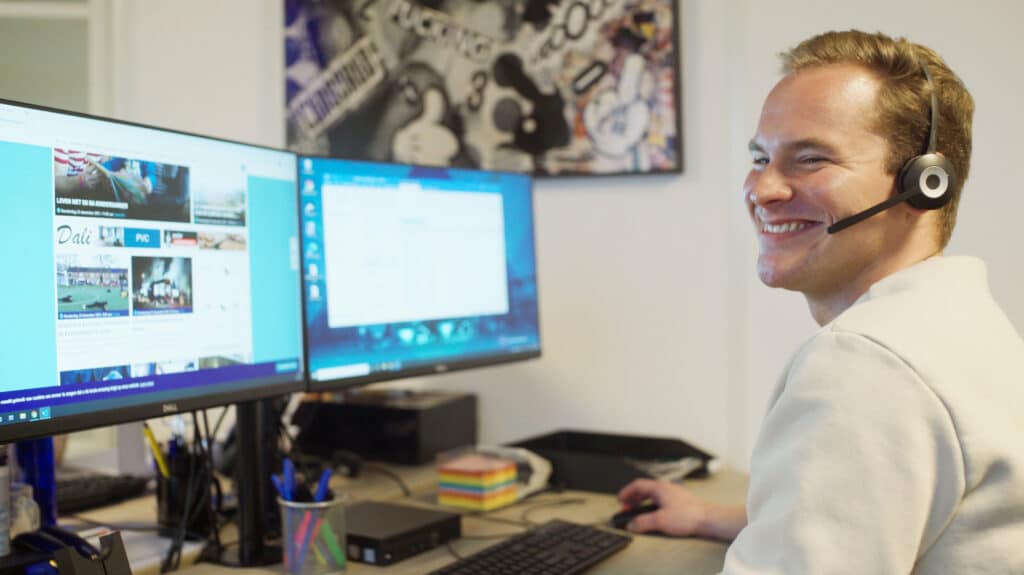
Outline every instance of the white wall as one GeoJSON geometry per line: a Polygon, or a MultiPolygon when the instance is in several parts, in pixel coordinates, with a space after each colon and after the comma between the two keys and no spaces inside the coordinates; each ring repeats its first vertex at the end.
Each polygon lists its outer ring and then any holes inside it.
{"type": "MultiPolygon", "coordinates": [[[[862,1],[841,3],[788,0],[684,0],[681,4],[683,65],[685,174],[672,176],[540,180],[536,187],[537,237],[544,357],[536,361],[450,374],[421,381],[425,386],[476,391],[482,398],[483,441],[500,442],[563,427],[681,436],[693,440],[744,468],[769,392],[790,353],[814,328],[800,296],[766,289],[754,277],[755,245],[742,208],[739,190],[748,165],[746,141],[753,134],[761,100],[777,79],[777,53],[819,30],[855,27],[908,36],[937,48],[962,75],[978,102],[974,165],[952,251],[976,253],[992,263],[994,290],[1019,328],[1024,327],[1024,299],[1014,289],[1024,278],[1013,249],[1024,235],[1014,224],[1024,201],[998,166],[1010,165],[1024,121],[1016,103],[1024,89],[1018,73],[1024,41],[1012,28],[1024,14],[1015,2],[862,1]]],[[[282,0],[115,0],[114,113],[126,118],[272,145],[283,145],[282,0]]]]}

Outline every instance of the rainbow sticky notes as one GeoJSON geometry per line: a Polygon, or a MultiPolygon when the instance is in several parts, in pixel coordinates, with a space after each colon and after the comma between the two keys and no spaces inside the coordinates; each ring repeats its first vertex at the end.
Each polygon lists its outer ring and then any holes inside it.
{"type": "Polygon", "coordinates": [[[447,461],[439,466],[439,502],[444,505],[473,510],[488,511],[510,504],[517,499],[516,481],[517,477],[516,464],[508,460],[474,454],[469,454],[447,461]]]}

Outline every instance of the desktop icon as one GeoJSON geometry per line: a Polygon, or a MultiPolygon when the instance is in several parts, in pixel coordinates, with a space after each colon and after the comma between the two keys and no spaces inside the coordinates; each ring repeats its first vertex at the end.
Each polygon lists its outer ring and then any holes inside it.
{"type": "Polygon", "coordinates": [[[303,193],[307,195],[313,195],[315,192],[315,185],[313,180],[308,179],[304,181],[304,186],[303,193]]]}
{"type": "Polygon", "coordinates": [[[310,263],[308,269],[309,276],[311,280],[312,279],[318,278],[319,274],[318,265],[314,263],[310,263]]]}
{"type": "Polygon", "coordinates": [[[309,243],[306,250],[306,259],[320,259],[320,249],[318,243],[309,243]]]}
{"type": "Polygon", "coordinates": [[[304,171],[308,173],[313,171],[313,163],[311,159],[305,159],[303,163],[304,169],[304,171]]]}
{"type": "Polygon", "coordinates": [[[17,415],[19,415],[18,419],[20,420],[24,420],[27,418],[27,414],[25,412],[21,412],[17,415]]]}
{"type": "Polygon", "coordinates": [[[306,235],[310,237],[316,237],[316,221],[306,221],[306,235]]]}
{"type": "Polygon", "coordinates": [[[319,286],[315,285],[311,285],[309,291],[309,295],[311,300],[320,300],[320,290],[319,286]]]}
{"type": "Polygon", "coordinates": [[[307,202],[304,207],[304,212],[307,217],[312,217],[316,215],[316,205],[312,202],[307,202]]]}

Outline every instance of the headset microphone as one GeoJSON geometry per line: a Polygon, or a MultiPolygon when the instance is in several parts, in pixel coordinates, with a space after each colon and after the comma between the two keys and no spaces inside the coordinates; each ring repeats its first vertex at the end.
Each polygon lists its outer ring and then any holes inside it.
{"type": "Polygon", "coordinates": [[[946,205],[952,198],[950,190],[955,184],[955,173],[951,164],[946,158],[936,153],[936,140],[938,117],[938,102],[934,83],[928,69],[923,62],[919,62],[920,67],[931,89],[930,121],[927,147],[925,153],[909,159],[901,169],[896,181],[899,192],[895,196],[866,210],[838,221],[827,228],[827,233],[833,234],[905,201],[915,208],[926,210],[938,209],[946,205]]]}

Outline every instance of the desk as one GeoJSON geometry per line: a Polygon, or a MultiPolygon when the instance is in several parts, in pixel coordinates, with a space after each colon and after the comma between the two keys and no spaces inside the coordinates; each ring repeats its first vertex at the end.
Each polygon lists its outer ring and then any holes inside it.
{"type": "MultiPolygon", "coordinates": [[[[727,545],[712,541],[637,535],[628,547],[588,571],[588,575],[652,575],[661,573],[714,574],[721,569],[727,545]]],[[[529,522],[538,523],[557,518],[583,523],[603,523],[620,508],[615,498],[610,495],[571,491],[542,494],[510,507],[491,512],[486,516],[521,521],[525,515],[529,522]]],[[[437,478],[432,466],[406,467],[386,465],[384,469],[400,476],[412,493],[412,497],[404,497],[398,485],[384,474],[368,468],[361,478],[340,480],[333,488],[348,492],[353,500],[386,499],[417,505],[429,505],[437,486],[437,478]]],[[[442,567],[456,560],[448,548],[441,547],[385,568],[350,562],[348,573],[354,575],[419,575],[442,567]]],[[[712,478],[686,481],[687,487],[702,498],[719,503],[736,504],[744,502],[747,488],[747,475],[724,469],[712,478]]],[[[517,533],[523,528],[468,515],[463,518],[462,531],[465,536],[482,536],[517,533]]],[[[496,543],[501,539],[464,539],[453,541],[452,546],[457,553],[466,556],[496,543]]],[[[227,575],[227,568],[209,564],[198,564],[186,570],[183,575],[227,575]]],[[[251,575],[279,574],[281,570],[277,568],[252,569],[251,575]]]]}
{"type": "MultiPolygon", "coordinates": [[[[712,541],[637,535],[628,547],[588,571],[588,575],[651,575],[663,573],[712,574],[720,571],[727,545],[712,541]]],[[[417,505],[430,505],[438,482],[433,466],[409,467],[385,465],[369,468],[358,479],[340,478],[331,485],[333,489],[346,492],[356,501],[373,499],[397,501],[417,505]],[[405,498],[400,487],[386,472],[396,473],[407,485],[413,496],[405,498]]],[[[567,491],[541,494],[512,506],[486,514],[486,516],[509,520],[539,523],[556,518],[583,523],[604,523],[620,507],[613,496],[586,492],[567,491]]],[[[450,550],[443,546],[385,568],[350,562],[347,573],[353,575],[419,575],[442,567],[456,560],[450,550]]],[[[747,475],[724,469],[711,478],[687,481],[686,486],[699,496],[718,503],[735,504],[744,502],[747,486],[747,475]]],[[[523,529],[519,526],[467,515],[463,517],[462,532],[464,536],[483,536],[518,533],[523,529]]],[[[89,513],[88,517],[113,522],[145,519],[137,513],[148,508],[151,519],[155,511],[152,501],[143,499],[135,503],[115,506],[100,513],[89,513]]],[[[183,570],[182,575],[238,575],[237,569],[200,562],[183,570]]],[[[452,542],[452,548],[464,557],[496,543],[502,539],[463,539],[452,542]]],[[[280,575],[280,566],[246,569],[246,575],[280,575]]]]}

